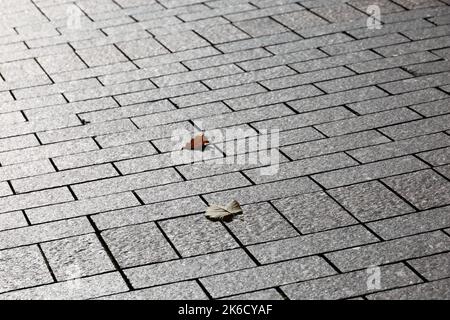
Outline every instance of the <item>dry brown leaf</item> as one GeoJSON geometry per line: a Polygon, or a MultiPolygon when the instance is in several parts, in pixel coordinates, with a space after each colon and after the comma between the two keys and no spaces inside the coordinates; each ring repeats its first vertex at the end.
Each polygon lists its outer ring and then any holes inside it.
{"type": "Polygon", "coordinates": [[[217,205],[213,204],[208,207],[205,214],[207,218],[214,221],[221,220],[227,221],[232,220],[233,217],[238,214],[242,214],[243,212],[241,208],[239,203],[235,200],[234,200],[225,206],[217,205]]]}
{"type": "Polygon", "coordinates": [[[192,150],[203,150],[209,143],[208,139],[205,137],[204,133],[200,133],[202,134],[199,134],[193,138],[192,138],[190,142],[186,143],[186,145],[181,149],[192,150]]]}

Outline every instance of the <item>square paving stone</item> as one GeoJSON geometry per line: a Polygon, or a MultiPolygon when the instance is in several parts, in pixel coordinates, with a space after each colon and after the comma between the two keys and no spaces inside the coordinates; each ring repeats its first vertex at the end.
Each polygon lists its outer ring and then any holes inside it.
{"type": "Polygon", "coordinates": [[[0,293],[4,292],[53,282],[52,278],[43,258],[37,246],[29,246],[27,247],[23,247],[0,251],[0,293]]]}
{"type": "Polygon", "coordinates": [[[416,259],[408,261],[410,265],[428,280],[430,281],[450,277],[450,253],[448,252],[432,256],[416,259]]]}
{"type": "Polygon", "coordinates": [[[209,45],[207,41],[203,39],[192,31],[187,31],[189,32],[185,32],[167,35],[161,36],[157,36],[157,39],[166,47],[173,52],[179,51],[183,51],[200,47],[204,47],[209,45]]]}
{"type": "Polygon", "coordinates": [[[83,62],[76,54],[72,53],[61,54],[41,57],[37,59],[46,72],[51,73],[65,72],[83,69],[87,68],[83,62]]]}
{"type": "Polygon", "coordinates": [[[253,37],[259,37],[261,36],[281,33],[288,31],[289,30],[277,22],[269,18],[259,18],[261,19],[245,20],[247,21],[236,22],[235,25],[249,34],[253,37]]]}
{"type": "Polygon", "coordinates": [[[208,220],[203,214],[199,215],[190,216],[167,220],[159,223],[162,228],[181,255],[185,257],[215,252],[238,247],[238,245],[224,227],[219,223],[208,220]]]}
{"type": "Polygon", "coordinates": [[[49,242],[42,244],[42,249],[57,279],[60,281],[79,278],[85,276],[92,275],[109,271],[114,270],[114,267],[106,252],[102,247],[96,235],[93,234],[83,235],[84,236],[75,237],[49,242]]]}
{"type": "Polygon", "coordinates": [[[136,59],[158,55],[170,52],[166,49],[159,43],[155,39],[149,38],[145,39],[140,39],[132,41],[120,43],[118,46],[128,57],[132,59],[136,59]]]}
{"type": "Polygon", "coordinates": [[[215,44],[233,41],[249,38],[249,36],[244,33],[234,26],[230,24],[220,24],[222,25],[213,26],[200,30],[199,29],[199,34],[205,38],[212,43],[215,44]]]}
{"type": "Polygon", "coordinates": [[[178,258],[177,254],[173,250],[160,231],[154,223],[144,224],[124,227],[105,231],[101,234],[116,259],[121,267],[127,267],[169,260],[178,258]]]}
{"type": "Polygon", "coordinates": [[[310,193],[284,199],[273,201],[274,205],[303,233],[311,233],[357,223],[355,219],[343,209],[333,199],[323,192],[318,192],[314,193],[310,193]]]}
{"type": "Polygon", "coordinates": [[[391,191],[377,181],[371,181],[371,182],[356,184],[356,185],[329,190],[330,195],[335,198],[338,202],[358,218],[362,221],[369,221],[403,214],[414,211],[414,209],[391,191]]]}
{"type": "Polygon", "coordinates": [[[300,11],[278,15],[273,17],[276,20],[289,28],[294,29],[299,29],[308,28],[321,25],[327,24],[328,22],[311,12],[304,10],[300,11]]]}
{"type": "Polygon", "coordinates": [[[242,207],[244,213],[238,216],[231,222],[227,224],[230,229],[239,239],[244,245],[251,244],[273,240],[281,239],[298,235],[295,229],[268,203],[259,203],[257,204],[242,207]]]}
{"type": "Polygon", "coordinates": [[[384,182],[417,207],[422,210],[428,209],[432,207],[450,204],[450,182],[438,174],[431,170],[425,170],[407,174],[384,179],[384,182]]]}
{"type": "Polygon", "coordinates": [[[88,67],[93,67],[112,64],[125,61],[129,60],[116,48],[112,45],[96,47],[91,48],[76,50],[77,54],[90,66],[88,67]]]}

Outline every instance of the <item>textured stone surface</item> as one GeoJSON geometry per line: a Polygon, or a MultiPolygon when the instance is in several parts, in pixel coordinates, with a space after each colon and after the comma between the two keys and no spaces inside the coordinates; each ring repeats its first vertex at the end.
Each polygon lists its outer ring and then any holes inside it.
{"type": "Polygon", "coordinates": [[[449,298],[448,274],[450,182],[450,65],[449,0],[168,0],[28,1],[0,0],[0,299],[248,299],[404,299],[449,298]],[[227,222],[211,222],[203,215],[210,204],[224,205],[237,199],[244,213],[227,222]],[[181,150],[182,146],[202,130],[210,143],[203,151],[181,150]],[[366,267],[381,267],[381,291],[368,289],[366,267]],[[382,29],[368,28],[367,10],[370,5],[380,6],[382,29]],[[79,21],[68,9],[81,9],[79,21]]]}

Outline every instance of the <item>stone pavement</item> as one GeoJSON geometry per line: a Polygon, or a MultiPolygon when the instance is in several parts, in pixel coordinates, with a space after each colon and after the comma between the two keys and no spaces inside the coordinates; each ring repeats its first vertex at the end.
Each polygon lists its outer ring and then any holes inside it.
{"type": "Polygon", "coordinates": [[[221,299],[362,299],[450,299],[450,0],[0,0],[0,299],[221,299]],[[257,147],[270,153],[281,164],[269,167],[267,162],[238,161],[238,154],[260,155],[252,149],[227,150],[229,133],[234,133],[251,148],[253,138],[269,137],[273,144],[257,147]],[[203,216],[209,203],[225,204],[234,198],[243,205],[244,214],[229,222],[211,222],[203,216]],[[174,133],[182,130],[193,133],[212,129],[225,135],[208,133],[212,144],[202,151],[182,151],[174,133]],[[260,167],[276,169],[265,175],[260,167]],[[185,156],[196,154],[195,164],[185,156]],[[383,25],[378,26],[378,7],[383,25]],[[220,164],[224,157],[232,161],[220,164]]]}

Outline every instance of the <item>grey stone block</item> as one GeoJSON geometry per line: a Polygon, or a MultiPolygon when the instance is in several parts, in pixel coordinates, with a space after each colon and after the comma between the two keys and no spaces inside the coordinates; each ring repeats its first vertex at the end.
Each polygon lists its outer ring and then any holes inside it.
{"type": "Polygon", "coordinates": [[[413,106],[414,109],[416,109],[414,105],[419,104],[425,102],[437,100],[445,98],[447,95],[441,91],[432,88],[429,89],[421,90],[414,92],[410,92],[396,95],[392,96],[383,97],[375,99],[348,104],[348,107],[357,112],[361,114],[366,114],[378,112],[393,109],[409,106],[413,106]]]}
{"type": "Polygon", "coordinates": [[[400,174],[427,168],[427,165],[413,157],[409,156],[404,156],[406,157],[395,158],[349,168],[341,169],[326,173],[314,174],[313,179],[317,181],[326,188],[334,188],[351,184],[387,177],[388,176],[400,174]]]}
{"type": "Polygon", "coordinates": [[[128,291],[128,288],[118,272],[114,272],[105,274],[62,282],[17,291],[0,295],[0,299],[5,300],[83,300],[95,298],[100,296],[107,295],[128,291]]]}
{"type": "Polygon", "coordinates": [[[323,156],[290,162],[280,164],[276,173],[272,175],[262,175],[260,169],[255,169],[245,170],[244,173],[254,182],[258,184],[293,178],[303,176],[309,175],[320,172],[334,170],[357,165],[358,163],[344,153],[335,153],[337,154],[325,155],[323,156]]]}
{"type": "Polygon", "coordinates": [[[243,30],[247,33],[254,37],[258,37],[266,35],[277,34],[282,33],[288,30],[288,29],[273,20],[269,18],[258,18],[260,19],[247,20],[234,23],[237,27],[243,30]]]}
{"type": "Polygon", "coordinates": [[[349,271],[396,262],[406,259],[410,259],[442,252],[449,250],[450,242],[450,238],[439,231],[423,234],[410,236],[408,237],[353,248],[326,254],[330,261],[342,271],[349,271]]]}
{"type": "Polygon", "coordinates": [[[141,39],[125,42],[120,43],[117,45],[129,58],[133,59],[138,59],[168,53],[168,50],[166,49],[160,44],[155,40],[151,38],[144,38],[146,39],[141,39]]]}
{"type": "Polygon", "coordinates": [[[53,280],[42,256],[37,246],[27,246],[29,247],[24,247],[0,251],[0,293],[9,291],[53,282],[53,280]]]}
{"type": "Polygon", "coordinates": [[[73,237],[66,239],[58,240],[42,244],[42,249],[57,280],[60,281],[68,280],[101,273],[114,270],[114,266],[95,235],[90,234],[77,237],[73,237]]]}
{"type": "Polygon", "coordinates": [[[42,206],[69,201],[73,201],[73,197],[67,188],[54,188],[56,189],[51,189],[18,195],[14,195],[0,198],[0,212],[5,212],[21,210],[29,208],[42,206]]]}
{"type": "Polygon", "coordinates": [[[121,176],[105,180],[101,180],[74,185],[73,190],[79,199],[85,199],[105,195],[140,189],[161,184],[167,184],[173,182],[181,181],[182,179],[174,169],[170,168],[171,169],[165,169],[135,174],[133,175],[121,176]]]}
{"type": "Polygon", "coordinates": [[[395,264],[391,265],[380,267],[381,282],[380,280],[380,289],[370,289],[367,284],[371,274],[365,270],[352,272],[299,283],[285,286],[281,288],[287,294],[290,299],[301,300],[334,300],[347,298],[370,293],[375,291],[391,289],[396,287],[420,283],[421,279],[405,266],[401,264],[395,264]]]}
{"type": "Polygon", "coordinates": [[[235,199],[242,204],[248,204],[262,201],[266,201],[316,191],[320,189],[318,185],[317,185],[307,177],[301,177],[287,180],[264,184],[229,190],[220,192],[212,193],[205,195],[205,199],[210,203],[227,204],[231,199],[235,199]]]}
{"type": "Polygon", "coordinates": [[[233,220],[233,222],[228,224],[228,228],[235,234],[244,245],[286,238],[298,235],[294,228],[278,213],[267,203],[260,203],[242,207],[244,214],[233,220]]]}
{"type": "MultiPolygon", "coordinates": [[[[317,84],[317,86],[328,93],[343,91],[356,88],[378,84],[388,82],[394,81],[402,79],[411,78],[410,74],[398,68],[384,70],[358,75],[350,76],[344,79],[329,80],[317,84]]],[[[381,86],[384,88],[387,86],[381,86]]],[[[388,86],[392,84],[386,85],[388,86]]]]}
{"type": "Polygon", "coordinates": [[[156,154],[157,152],[153,146],[147,142],[142,142],[133,144],[109,148],[64,156],[56,157],[52,159],[59,170],[65,170],[80,167],[101,164],[103,163],[119,161],[127,159],[156,154]]]}
{"type": "Polygon", "coordinates": [[[304,10],[300,10],[302,11],[297,11],[274,16],[274,19],[286,26],[292,29],[301,29],[315,26],[320,25],[327,24],[327,21],[323,19],[316,15],[312,12],[304,10]]]}
{"type": "Polygon", "coordinates": [[[0,249],[10,248],[59,239],[77,235],[87,234],[93,232],[93,230],[87,219],[83,217],[44,224],[30,226],[18,229],[4,231],[0,232],[0,249]]]}
{"type": "MultiPolygon", "coordinates": [[[[215,192],[232,188],[236,188],[250,185],[250,183],[241,173],[231,173],[227,174],[182,182],[140,190],[137,193],[145,203],[153,203],[163,201],[208,193],[215,192]]],[[[226,201],[227,204],[230,201],[226,201]]]]}
{"type": "Polygon", "coordinates": [[[257,290],[286,284],[334,274],[336,272],[321,258],[314,256],[295,260],[278,263],[266,266],[262,266],[245,270],[232,272],[200,279],[202,283],[211,295],[215,298],[257,290]]]}
{"type": "Polygon", "coordinates": [[[224,298],[221,299],[223,300],[284,300],[283,296],[282,296],[274,289],[264,289],[266,290],[262,290],[254,292],[236,295],[224,298]]]}
{"type": "Polygon", "coordinates": [[[450,275],[450,271],[448,267],[450,264],[450,253],[446,252],[448,253],[444,253],[422,258],[411,260],[407,262],[422,275],[427,279],[431,281],[449,277],[450,275]]]}
{"type": "Polygon", "coordinates": [[[399,140],[437,132],[446,130],[450,128],[450,115],[444,115],[425,119],[423,119],[407,123],[395,125],[380,129],[382,132],[395,140],[399,140]]]}
{"type": "Polygon", "coordinates": [[[254,245],[249,247],[250,252],[263,264],[273,263],[281,260],[285,260],[333,251],[356,246],[377,242],[377,238],[361,225],[353,226],[305,235],[271,242],[267,243],[254,245]]]}
{"type": "Polygon", "coordinates": [[[220,224],[209,221],[203,214],[198,215],[181,217],[160,222],[159,224],[182,257],[186,257],[237,248],[238,245],[224,227],[220,224]]]}
{"type": "Polygon", "coordinates": [[[99,229],[101,230],[130,225],[166,219],[201,212],[205,210],[206,206],[202,200],[198,197],[188,197],[190,198],[185,198],[148,205],[140,206],[135,206],[125,209],[103,212],[92,216],[92,218],[99,229]]]}
{"type": "Polygon", "coordinates": [[[173,52],[182,51],[196,48],[201,47],[208,46],[208,42],[203,39],[191,31],[187,31],[179,34],[164,35],[160,35],[155,38],[162,43],[166,47],[173,52]]]}
{"type": "Polygon", "coordinates": [[[344,210],[326,194],[322,192],[315,192],[287,198],[279,200],[273,201],[273,204],[280,210],[282,214],[294,224],[302,234],[316,232],[357,223],[355,219],[344,210]]]}
{"type": "MultiPolygon", "coordinates": [[[[29,163],[27,164],[23,164],[24,167],[39,166],[39,165],[44,168],[48,168],[49,163],[46,159],[59,156],[75,154],[94,150],[98,150],[98,147],[92,139],[87,138],[77,140],[58,143],[39,146],[24,149],[20,149],[2,153],[0,153],[0,163],[5,166],[7,165],[19,163],[29,163]],[[30,162],[34,162],[33,166],[30,162]]],[[[35,173],[41,174],[50,172],[54,170],[49,171],[49,169],[27,169],[23,171],[29,172],[27,170],[36,170],[35,173]]],[[[28,176],[33,174],[28,174],[20,177],[28,176]]],[[[15,171],[18,167],[14,169],[10,171],[15,171]]]]}
{"type": "Polygon", "coordinates": [[[396,238],[439,229],[444,228],[450,225],[450,216],[449,218],[450,206],[442,207],[405,215],[374,222],[368,224],[369,227],[380,236],[385,239],[389,239],[396,238]]]}
{"type": "Polygon", "coordinates": [[[350,151],[349,154],[354,158],[364,163],[369,162],[411,154],[427,150],[444,147],[450,145],[450,137],[442,133],[434,134],[396,141],[375,146],[367,147],[350,151]]]}
{"type": "Polygon", "coordinates": [[[154,223],[145,223],[147,224],[134,225],[103,231],[101,234],[119,264],[122,268],[164,261],[178,258],[175,252],[154,223]]]}
{"type": "Polygon", "coordinates": [[[421,153],[418,154],[419,157],[434,166],[438,166],[450,163],[450,147],[445,147],[447,148],[443,148],[425,152],[421,153]]]}
{"type": "Polygon", "coordinates": [[[146,289],[143,289],[130,292],[121,293],[99,298],[99,300],[208,300],[208,298],[196,281],[185,281],[176,283],[159,286],[146,289]]]}
{"type": "Polygon", "coordinates": [[[125,270],[125,273],[135,288],[139,288],[199,278],[211,275],[234,271],[255,266],[254,262],[250,259],[242,249],[236,249],[210,254],[149,265],[125,270]]]}
{"type": "Polygon", "coordinates": [[[435,281],[427,283],[410,286],[404,288],[400,288],[367,296],[369,300],[435,300],[448,300],[450,297],[450,279],[444,279],[443,280],[435,281]]]}
{"type": "Polygon", "coordinates": [[[4,213],[0,214],[0,231],[22,227],[24,227],[28,225],[28,224],[23,213],[24,212],[14,211],[16,212],[12,212],[4,213]]]}
{"type": "Polygon", "coordinates": [[[393,189],[414,205],[421,210],[428,209],[432,207],[450,204],[450,182],[431,170],[426,170],[384,179],[383,181],[393,189]]]}
{"type": "Polygon", "coordinates": [[[335,189],[329,191],[329,194],[333,197],[344,207],[348,210],[355,216],[363,222],[385,218],[403,214],[413,212],[413,208],[376,180],[370,182],[360,183],[353,186],[344,187],[335,189]]]}
{"type": "MultiPolygon", "coordinates": [[[[342,107],[337,107],[333,108],[314,111],[306,113],[299,114],[295,114],[290,116],[257,122],[253,124],[258,130],[271,129],[279,129],[280,131],[321,124],[348,118],[354,117],[355,115],[346,109],[342,107]]],[[[323,125],[328,126],[329,124],[323,125]]]]}
{"type": "Polygon", "coordinates": [[[140,204],[132,193],[128,192],[126,193],[121,193],[109,195],[101,197],[75,201],[35,208],[25,210],[28,217],[33,224],[41,223],[56,220],[71,218],[79,216],[95,214],[101,212],[134,206],[140,204]]]}
{"type": "Polygon", "coordinates": [[[300,159],[332,153],[345,151],[361,147],[380,144],[390,141],[387,138],[375,131],[362,131],[364,132],[353,133],[336,137],[326,138],[290,146],[283,147],[281,150],[287,154],[291,159],[300,159]]]}
{"type": "Polygon", "coordinates": [[[127,58],[115,47],[111,45],[106,46],[89,48],[83,49],[79,49],[75,52],[91,67],[111,64],[120,62],[127,61],[127,58]]]}
{"type": "Polygon", "coordinates": [[[105,179],[118,176],[117,172],[110,163],[109,164],[101,165],[69,170],[52,173],[14,180],[11,182],[14,189],[18,193],[23,193],[38,190],[45,188],[50,188],[74,184],[101,179],[105,179]]]}

